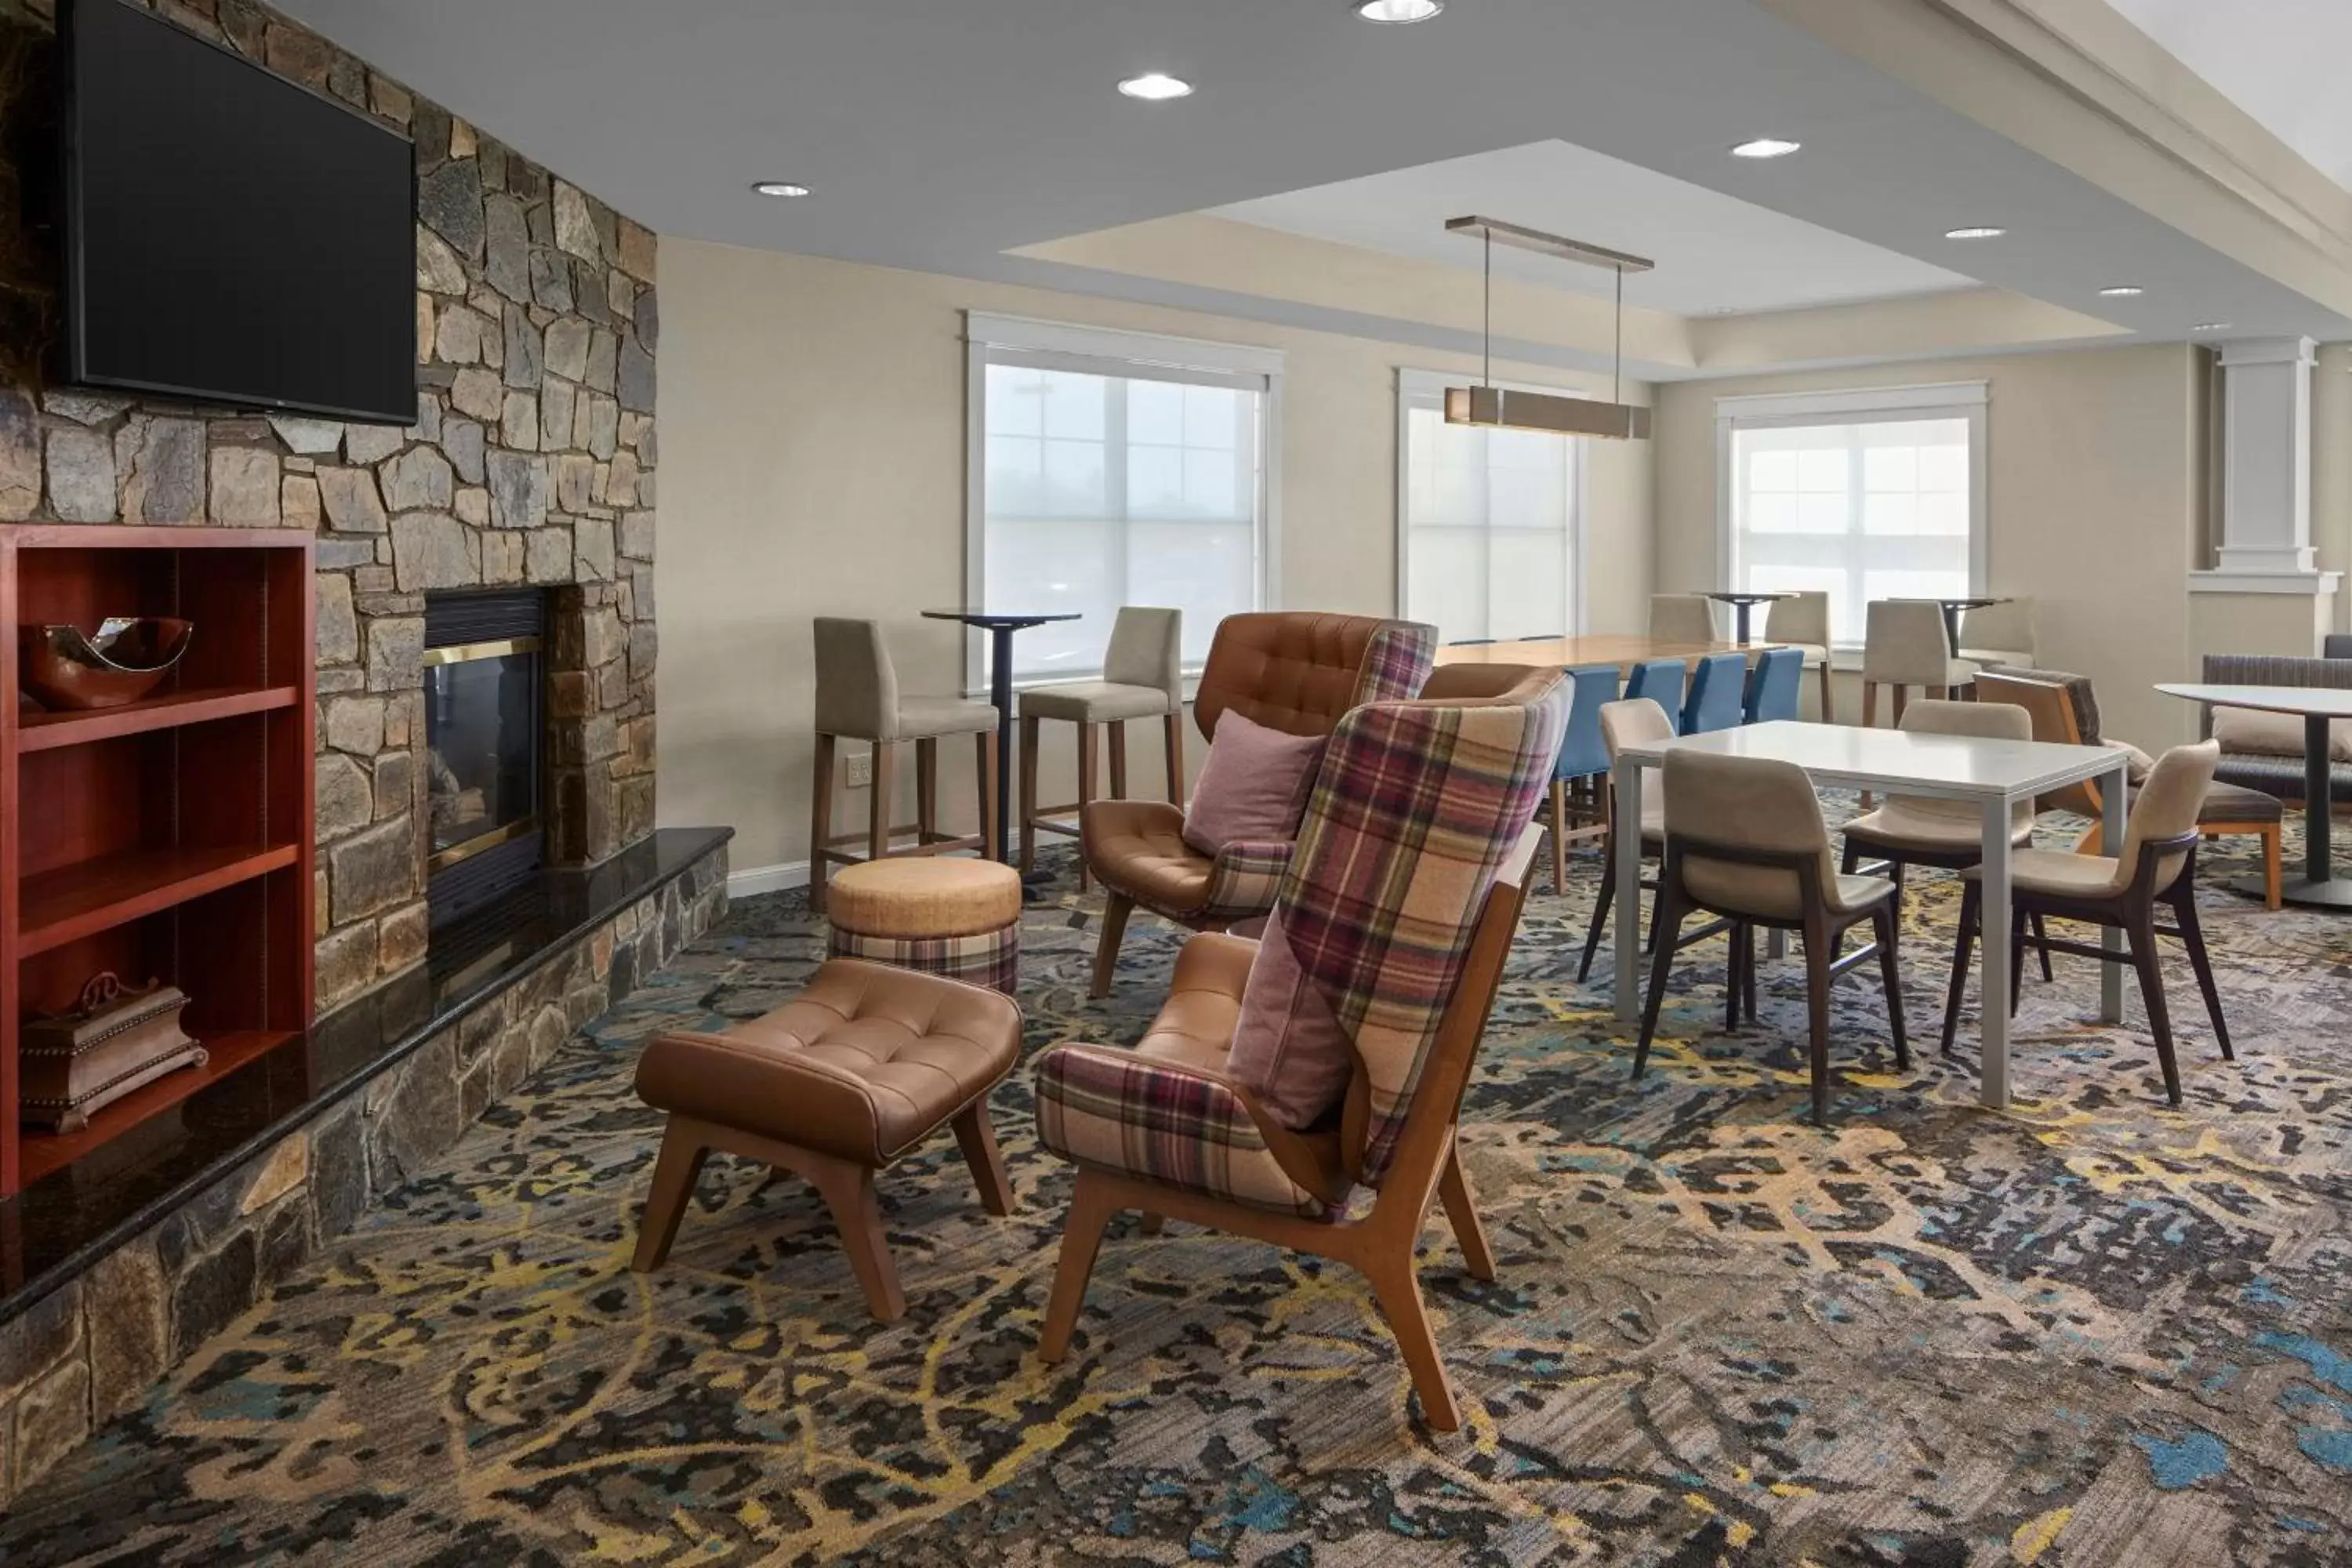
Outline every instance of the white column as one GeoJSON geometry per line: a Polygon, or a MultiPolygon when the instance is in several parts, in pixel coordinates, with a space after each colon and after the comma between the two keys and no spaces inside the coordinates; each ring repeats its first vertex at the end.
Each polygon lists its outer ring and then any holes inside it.
{"type": "Polygon", "coordinates": [[[2206,591],[2264,591],[2250,580],[2267,580],[2270,591],[2326,591],[2319,580],[2311,537],[2311,405],[2315,344],[2305,337],[2241,339],[2221,346],[2224,384],[2223,500],[2215,571],[2199,574],[2206,591]]]}

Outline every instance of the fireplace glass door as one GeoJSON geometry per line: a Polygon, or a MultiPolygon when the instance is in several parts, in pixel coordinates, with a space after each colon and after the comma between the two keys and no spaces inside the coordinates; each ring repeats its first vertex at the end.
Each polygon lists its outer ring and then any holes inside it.
{"type": "Polygon", "coordinates": [[[425,680],[428,743],[429,869],[436,872],[537,829],[540,792],[538,763],[541,639],[528,637],[427,650],[425,680]]]}

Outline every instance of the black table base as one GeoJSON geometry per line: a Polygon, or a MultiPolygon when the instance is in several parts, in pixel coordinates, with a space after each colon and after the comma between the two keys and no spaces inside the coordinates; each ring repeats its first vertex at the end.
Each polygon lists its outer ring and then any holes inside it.
{"type": "Polygon", "coordinates": [[[993,821],[997,858],[1008,864],[1016,861],[1010,842],[1012,755],[1014,743],[1014,712],[1012,672],[1013,641],[1015,632],[1047,623],[1082,618],[1075,613],[1003,613],[967,608],[922,611],[923,617],[954,621],[990,633],[990,698],[998,713],[998,745],[995,769],[993,821]]]}

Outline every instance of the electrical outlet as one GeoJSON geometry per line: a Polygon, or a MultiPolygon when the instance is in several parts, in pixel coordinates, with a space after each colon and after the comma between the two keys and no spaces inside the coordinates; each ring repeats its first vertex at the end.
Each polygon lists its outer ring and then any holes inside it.
{"type": "Polygon", "coordinates": [[[846,760],[846,786],[853,789],[870,787],[873,781],[873,759],[871,751],[849,755],[846,760]]]}

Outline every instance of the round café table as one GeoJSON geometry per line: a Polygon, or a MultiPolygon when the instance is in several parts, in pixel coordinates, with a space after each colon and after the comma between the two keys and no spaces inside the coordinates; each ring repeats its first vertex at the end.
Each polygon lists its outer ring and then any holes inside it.
{"type": "Polygon", "coordinates": [[[1012,641],[1015,632],[1044,624],[1083,618],[1077,612],[1019,612],[969,606],[924,610],[923,617],[954,621],[990,633],[990,697],[998,712],[998,748],[994,785],[995,841],[1002,859],[1009,865],[1017,861],[1009,839],[1012,750],[1013,745],[1013,708],[1012,684],[1012,641]]]}
{"type": "MultiPolygon", "coordinates": [[[[2335,878],[2332,866],[2332,773],[2329,751],[2331,720],[2352,719],[2352,689],[2224,684],[2159,683],[2155,689],[2189,701],[2302,716],[2305,721],[2305,792],[2306,853],[2304,878],[2285,881],[2281,893],[2285,902],[2322,908],[2352,909],[2352,879],[2335,878]]],[[[2238,890],[2263,894],[2263,879],[2254,877],[2234,884],[2238,890]]]]}
{"type": "Polygon", "coordinates": [[[1745,646],[1750,639],[1750,618],[1752,608],[1759,604],[1769,604],[1793,597],[1793,594],[1782,592],[1756,593],[1726,591],[1707,593],[1705,596],[1711,601],[1733,606],[1735,615],[1736,642],[1745,646]]]}

